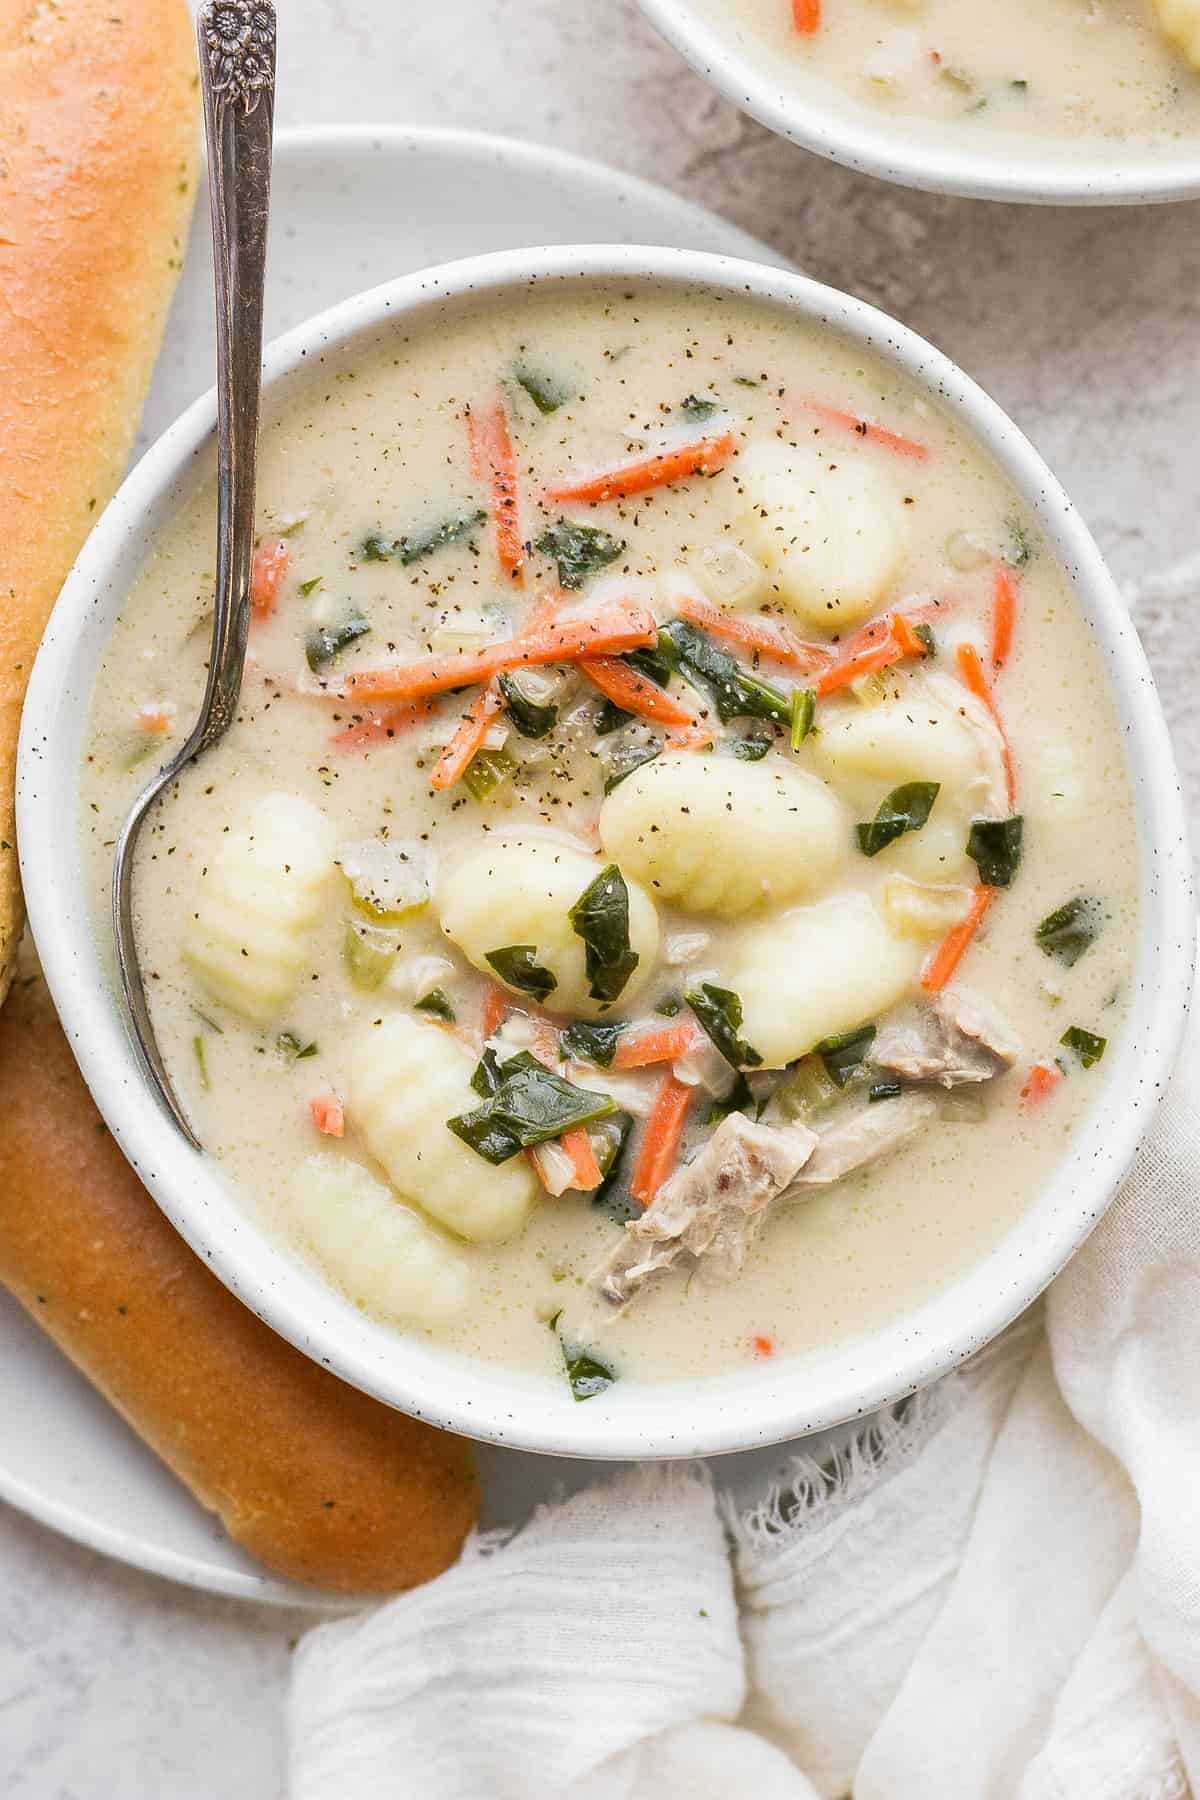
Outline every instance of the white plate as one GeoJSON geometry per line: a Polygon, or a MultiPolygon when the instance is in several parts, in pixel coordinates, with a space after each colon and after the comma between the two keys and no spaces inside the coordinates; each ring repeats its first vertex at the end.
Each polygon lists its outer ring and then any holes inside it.
{"type": "MultiPolygon", "coordinates": [[[[702,249],[778,264],[783,259],[746,234],[667,191],[591,162],[515,141],[462,132],[384,127],[335,127],[280,133],[276,149],[267,323],[270,338],[345,296],[423,266],[481,252],[534,244],[632,242],[702,249]]],[[[55,1529],[107,1554],[189,1585],[253,1599],[327,1609],[342,1604],[262,1575],[4,1293],[0,1294],[0,1496],[55,1529]]],[[[138,444],[150,442],[214,379],[207,214],[197,219],[138,444]]],[[[613,1467],[480,1446],[486,1524],[513,1522],[560,1488],[574,1488],[613,1467]]],[[[787,1445],[722,1461],[722,1476],[734,1487],[786,1459],[787,1445]]]]}

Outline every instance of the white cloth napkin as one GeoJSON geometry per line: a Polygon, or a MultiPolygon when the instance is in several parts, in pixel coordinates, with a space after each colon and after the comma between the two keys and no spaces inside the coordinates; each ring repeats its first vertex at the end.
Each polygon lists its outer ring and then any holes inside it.
{"type": "Polygon", "coordinates": [[[704,1467],[650,1466],[628,1471],[538,1515],[510,1539],[477,1539],[446,1576],[367,1615],[312,1630],[297,1649],[289,1712],[292,1800],[814,1800],[1180,1800],[1200,1788],[1200,1023],[1193,1021],[1165,1107],[1111,1211],[1039,1307],[965,1367],[880,1417],[828,1466],[802,1456],[748,1514],[719,1499],[704,1467]]]}

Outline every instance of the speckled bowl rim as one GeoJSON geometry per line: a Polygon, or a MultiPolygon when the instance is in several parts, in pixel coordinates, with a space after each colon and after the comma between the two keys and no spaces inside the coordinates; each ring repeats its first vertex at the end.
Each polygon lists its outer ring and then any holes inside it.
{"type": "Polygon", "coordinates": [[[1192,973],[1194,922],[1184,809],[1165,723],[1142,650],[1119,595],[1085,526],[1038,455],[992,400],[929,344],[864,303],[789,272],[709,254],[640,247],[584,246],[504,252],[424,271],[353,297],[277,340],[266,352],[267,415],[322,354],[373,342],[397,319],[413,327],[469,296],[518,296],[532,284],[569,286],[615,278],[756,299],[836,330],[900,368],[971,430],[1018,491],[1068,571],[1107,662],[1138,798],[1142,906],[1133,1015],[1108,1064],[1103,1099],[1078,1130],[1068,1157],[996,1249],[950,1286],[870,1335],[715,1377],[667,1383],[622,1383],[579,1406],[562,1381],[482,1363],[369,1320],[255,1221],[205,1158],[188,1148],[141,1079],[110,978],[111,944],[98,942],[85,893],[81,832],[63,825],[79,816],[78,778],[95,670],[125,594],[157,533],[210,467],[215,411],[212,394],[197,401],[145,455],[96,526],[62,591],[33,670],[22,722],[17,775],[18,835],[30,921],[60,1016],[96,1101],[129,1160],[186,1240],[243,1302],[311,1358],[384,1401],[461,1433],[527,1450],[602,1458],[659,1458],[731,1452],[777,1442],[872,1411],[942,1374],[993,1336],[1030,1303],[1083,1240],[1111,1199],[1167,1081],[1183,1028],[1192,973]]]}
{"type": "Polygon", "coordinates": [[[1163,203],[1200,197],[1200,154],[1163,157],[1161,167],[1145,156],[1128,169],[1086,155],[1016,154],[1017,136],[996,139],[992,152],[974,153],[922,137],[906,138],[904,121],[883,116],[877,126],[846,104],[823,104],[773,79],[768,60],[744,53],[695,12],[692,0],[637,0],[644,13],[660,33],[711,86],[777,135],[853,170],[911,188],[957,196],[1044,205],[1094,206],[1163,203]]]}

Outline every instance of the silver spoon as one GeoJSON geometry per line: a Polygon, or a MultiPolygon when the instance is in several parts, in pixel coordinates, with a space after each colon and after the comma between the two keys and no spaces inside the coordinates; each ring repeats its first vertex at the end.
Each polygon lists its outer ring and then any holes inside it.
{"type": "Polygon", "coordinates": [[[221,739],[236,716],[243,675],[249,619],[261,374],[264,287],[274,100],[276,17],[271,0],[209,0],[199,11],[197,25],[214,246],[217,360],[217,558],[212,640],[206,689],[199,717],[182,748],[139,795],[123,824],[115,852],[112,900],[118,966],[138,1060],[183,1134],[194,1147],[201,1148],[170,1082],[153,1029],[140,967],[133,918],[132,885],[135,847],[142,824],[158,796],[192,759],[221,739]]]}

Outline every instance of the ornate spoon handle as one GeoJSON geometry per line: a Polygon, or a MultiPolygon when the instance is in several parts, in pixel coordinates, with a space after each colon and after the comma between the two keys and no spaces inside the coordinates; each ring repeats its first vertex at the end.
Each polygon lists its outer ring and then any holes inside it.
{"type": "Polygon", "coordinates": [[[275,62],[275,11],[266,0],[214,0],[200,9],[198,27],[209,171],[215,273],[218,415],[218,498],[216,582],[212,653],[196,751],[218,741],[234,719],[241,687],[249,621],[261,373],[266,246],[270,188],[275,62]]]}

